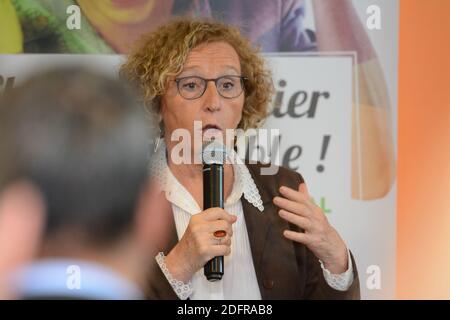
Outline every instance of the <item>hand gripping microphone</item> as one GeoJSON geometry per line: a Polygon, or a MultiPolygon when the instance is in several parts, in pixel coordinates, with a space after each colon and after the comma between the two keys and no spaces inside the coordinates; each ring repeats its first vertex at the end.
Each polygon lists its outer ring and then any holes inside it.
{"type": "MultiPolygon", "coordinates": [[[[224,170],[223,166],[226,158],[226,147],[221,143],[213,140],[211,141],[204,141],[202,151],[203,175],[203,210],[210,208],[217,207],[224,208],[224,170]]],[[[210,282],[221,280],[224,273],[224,256],[218,256],[208,261],[204,267],[204,274],[210,282]]]]}

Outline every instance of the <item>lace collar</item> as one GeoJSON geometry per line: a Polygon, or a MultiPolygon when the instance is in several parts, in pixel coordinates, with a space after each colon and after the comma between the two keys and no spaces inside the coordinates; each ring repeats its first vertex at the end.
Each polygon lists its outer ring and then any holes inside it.
{"type": "MultiPolygon", "coordinates": [[[[192,214],[198,213],[200,210],[197,203],[189,193],[174,176],[167,164],[166,153],[166,147],[165,142],[161,141],[151,160],[150,167],[150,173],[166,194],[167,199],[181,208],[192,214]]],[[[238,156],[234,150],[228,149],[228,159],[233,162],[234,180],[232,191],[230,195],[226,200],[226,204],[236,202],[243,194],[244,198],[261,212],[264,211],[263,203],[258,189],[247,167],[238,156]]]]}

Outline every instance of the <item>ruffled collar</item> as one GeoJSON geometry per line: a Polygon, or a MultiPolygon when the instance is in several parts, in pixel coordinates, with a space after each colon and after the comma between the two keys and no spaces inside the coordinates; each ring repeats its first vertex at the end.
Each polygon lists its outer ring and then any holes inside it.
{"type": "MultiPolygon", "coordinates": [[[[192,196],[176,178],[168,167],[166,155],[166,144],[161,140],[158,147],[154,153],[150,165],[150,173],[155,180],[160,186],[165,193],[168,200],[191,214],[195,214],[201,211],[197,203],[192,196]]],[[[230,204],[234,203],[240,199],[242,195],[251,204],[261,212],[264,211],[263,203],[258,189],[247,167],[242,161],[234,150],[228,149],[227,156],[229,161],[232,163],[234,172],[234,179],[232,191],[225,203],[230,204]]]]}

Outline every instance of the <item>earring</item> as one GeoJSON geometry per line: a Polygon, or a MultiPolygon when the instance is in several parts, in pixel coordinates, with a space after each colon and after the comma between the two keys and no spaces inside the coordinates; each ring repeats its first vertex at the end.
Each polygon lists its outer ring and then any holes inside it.
{"type": "Polygon", "coordinates": [[[160,121],[159,126],[159,134],[156,141],[154,149],[154,151],[155,153],[158,149],[161,141],[164,136],[164,125],[162,121],[160,121]]]}
{"type": "Polygon", "coordinates": [[[159,135],[156,140],[156,142],[154,148],[154,153],[156,152],[159,146],[161,138],[159,135]]]}

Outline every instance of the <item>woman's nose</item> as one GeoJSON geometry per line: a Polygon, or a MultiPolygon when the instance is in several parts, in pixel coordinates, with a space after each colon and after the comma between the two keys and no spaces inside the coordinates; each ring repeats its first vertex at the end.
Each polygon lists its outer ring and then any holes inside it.
{"type": "Polygon", "coordinates": [[[204,97],[204,106],[206,110],[212,112],[220,110],[221,104],[221,98],[217,90],[215,83],[212,81],[207,84],[206,92],[205,90],[204,97]]]}

